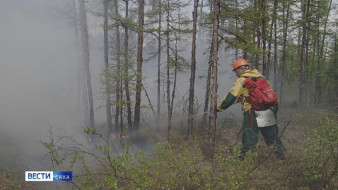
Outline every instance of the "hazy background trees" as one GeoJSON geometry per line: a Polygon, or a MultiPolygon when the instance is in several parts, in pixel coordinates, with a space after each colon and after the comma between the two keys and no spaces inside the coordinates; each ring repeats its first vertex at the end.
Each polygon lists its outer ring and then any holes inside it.
{"type": "MultiPolygon", "coordinates": [[[[226,79],[234,76],[229,73],[233,60],[238,57],[243,57],[249,60],[253,67],[259,70],[267,76],[280,96],[281,107],[293,105],[316,107],[327,101],[332,101],[337,98],[331,87],[337,85],[335,74],[324,69],[330,64],[334,65],[334,59],[328,59],[335,55],[334,43],[335,44],[336,21],[334,16],[335,6],[331,1],[303,1],[299,2],[282,0],[271,0],[237,1],[224,0],[220,1],[220,11],[218,35],[218,44],[212,44],[213,11],[215,2],[161,1],[145,1],[144,29],[136,22],[143,15],[135,15],[135,18],[119,17],[120,24],[131,30],[134,35],[141,32],[145,35],[142,53],[144,57],[143,65],[138,65],[137,76],[143,76],[141,81],[145,81],[144,90],[149,91],[150,101],[155,101],[154,89],[149,86],[157,84],[157,115],[149,118],[159,121],[157,125],[163,127],[163,118],[167,117],[169,134],[172,124],[173,112],[182,112],[174,107],[189,100],[189,104],[185,104],[188,113],[185,113],[183,107],[183,115],[188,116],[187,135],[192,135],[193,118],[203,110],[194,107],[194,101],[206,100],[204,104],[208,107],[210,92],[204,86],[196,90],[200,92],[196,98],[194,92],[195,81],[194,77],[195,67],[200,75],[200,82],[207,82],[210,76],[222,74],[211,69],[209,65],[213,63],[214,57],[207,53],[218,48],[220,63],[225,71],[226,79]],[[194,53],[195,34],[197,34],[198,53],[194,53]],[[191,74],[189,82],[182,78],[187,78],[187,71],[191,74]],[[177,80],[183,87],[182,89],[176,86],[177,80]],[[292,97],[284,95],[283,91],[287,91],[292,97]],[[201,92],[205,92],[207,96],[200,96],[201,92]],[[292,90],[298,85],[298,92],[292,90]],[[200,15],[199,25],[195,24],[200,15]],[[154,70],[156,62],[158,70],[154,70]],[[323,93],[323,85],[327,90],[323,93]],[[140,67],[148,68],[142,71],[140,67]],[[200,11],[196,11],[199,5],[200,11]],[[157,73],[155,79],[153,73],[157,73]],[[298,99],[293,98],[296,94],[298,99]],[[190,49],[188,43],[192,44],[190,49]],[[157,81],[149,80],[151,78],[157,81]],[[128,20],[128,24],[124,20],[128,20]],[[330,77],[327,73],[331,73],[330,77]]],[[[135,126],[139,126],[138,115],[146,112],[151,109],[153,104],[136,95],[135,107],[135,126]],[[139,101],[144,107],[139,112],[139,101]]],[[[230,88],[223,83],[218,81],[218,88],[230,88]]],[[[140,43],[137,52],[138,58],[136,62],[140,63],[140,43]]],[[[136,8],[139,2],[130,2],[130,6],[136,8]]],[[[123,10],[123,2],[112,6],[120,6],[123,10]]],[[[131,47],[135,46],[135,42],[130,41],[131,47]]],[[[137,88],[140,78],[134,87],[137,88]]]]}

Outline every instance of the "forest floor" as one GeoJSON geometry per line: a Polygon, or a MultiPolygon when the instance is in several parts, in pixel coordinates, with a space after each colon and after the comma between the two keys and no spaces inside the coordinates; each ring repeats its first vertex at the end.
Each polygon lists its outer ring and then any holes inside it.
{"type": "MultiPolygon", "coordinates": [[[[247,188],[254,189],[311,189],[310,186],[304,187],[305,182],[309,184],[309,179],[305,179],[301,163],[305,161],[304,154],[306,150],[304,146],[306,139],[308,133],[312,133],[312,129],[318,128],[321,124],[318,120],[319,117],[327,117],[333,120],[337,127],[338,119],[338,110],[335,106],[318,109],[283,109],[278,112],[278,121],[280,137],[284,145],[285,149],[286,160],[281,161],[273,154],[273,150],[266,145],[261,134],[257,149],[256,155],[253,160],[252,172],[259,175],[256,180],[251,174],[244,178],[248,183],[237,189],[247,188]]],[[[217,145],[220,149],[224,148],[231,151],[233,147],[241,147],[241,121],[237,121],[227,118],[218,122],[217,135],[217,145]]],[[[200,161],[199,165],[210,165],[206,155],[210,153],[207,147],[206,142],[202,140],[201,135],[196,135],[190,140],[186,140],[183,130],[181,132],[173,132],[171,140],[172,146],[178,154],[186,148],[187,149],[193,144],[198,144],[205,157],[198,160],[207,160],[205,161],[200,161]]],[[[15,171],[10,171],[7,169],[2,169],[0,179],[0,190],[11,189],[40,189],[35,183],[28,183],[24,181],[23,174],[15,171]]],[[[151,154],[155,154],[153,147],[154,144],[159,144],[164,142],[166,130],[160,130],[160,132],[155,132],[154,130],[148,129],[140,132],[141,136],[138,139],[138,147],[146,151],[151,148],[151,154]]],[[[328,186],[321,186],[318,184],[322,189],[328,189],[328,187],[338,187],[337,181],[335,181],[328,186]]],[[[322,173],[320,178],[310,182],[313,183],[320,183],[329,177],[324,178],[322,173]]],[[[326,162],[318,164],[323,168],[319,171],[326,170],[326,162]]],[[[16,152],[12,147],[8,153],[15,156],[16,152]]],[[[337,180],[337,174],[334,172],[330,178],[337,180]]],[[[224,150],[223,155],[226,157],[230,153],[224,150]]],[[[206,189],[208,188],[202,187],[199,189],[206,189]]]]}

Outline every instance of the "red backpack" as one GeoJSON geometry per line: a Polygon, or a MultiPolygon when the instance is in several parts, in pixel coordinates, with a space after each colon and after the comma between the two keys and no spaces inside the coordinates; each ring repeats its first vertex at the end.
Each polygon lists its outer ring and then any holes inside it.
{"type": "Polygon", "coordinates": [[[276,94],[268,82],[267,79],[263,78],[245,78],[245,83],[246,87],[249,91],[249,95],[250,96],[246,97],[246,101],[251,104],[253,109],[258,111],[263,110],[265,110],[272,106],[276,104],[278,104],[278,98],[276,94]]]}

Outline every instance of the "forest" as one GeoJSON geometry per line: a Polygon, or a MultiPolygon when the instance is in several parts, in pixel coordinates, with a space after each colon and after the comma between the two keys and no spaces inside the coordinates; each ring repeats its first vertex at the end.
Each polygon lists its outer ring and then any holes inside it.
{"type": "Polygon", "coordinates": [[[49,164],[43,171],[73,171],[73,182],[28,183],[13,171],[4,169],[0,178],[0,189],[39,189],[54,187],[58,189],[247,189],[338,189],[338,149],[338,37],[337,1],[331,0],[127,0],[65,0],[66,4],[59,13],[70,22],[73,33],[75,65],[73,76],[76,111],[81,136],[80,140],[67,133],[56,133],[47,125],[48,137],[40,139],[40,149],[44,150],[43,160],[49,164]],[[250,69],[256,69],[265,76],[278,96],[278,116],[279,138],[284,142],[286,159],[280,161],[274,154],[274,148],[266,145],[261,134],[256,150],[248,153],[244,160],[238,159],[241,143],[243,112],[239,103],[224,112],[217,112],[217,106],[237,78],[232,70],[233,62],[240,57],[249,61],[250,69]],[[94,50],[92,36],[93,30],[90,18],[94,18],[99,29],[94,29],[97,36],[103,45],[94,50]],[[94,51],[101,57],[102,62],[92,61],[94,51]],[[93,85],[93,77],[99,78],[98,86],[93,85]]]}

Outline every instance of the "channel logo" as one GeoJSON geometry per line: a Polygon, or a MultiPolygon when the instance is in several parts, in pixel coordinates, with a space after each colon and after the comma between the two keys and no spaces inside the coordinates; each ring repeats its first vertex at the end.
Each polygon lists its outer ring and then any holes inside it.
{"type": "Polygon", "coordinates": [[[72,171],[26,171],[25,174],[25,181],[72,181],[72,171]]]}

